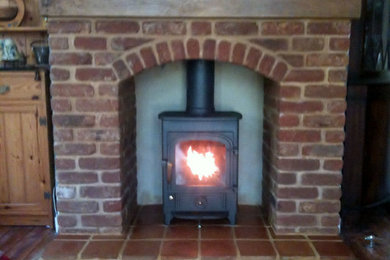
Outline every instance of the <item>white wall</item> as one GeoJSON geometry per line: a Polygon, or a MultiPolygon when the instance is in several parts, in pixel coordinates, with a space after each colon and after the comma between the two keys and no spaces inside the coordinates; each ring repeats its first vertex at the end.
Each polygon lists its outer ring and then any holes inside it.
{"type": "MultiPolygon", "coordinates": [[[[184,63],[177,62],[147,70],[136,77],[137,133],[138,198],[138,203],[142,205],[161,203],[162,190],[161,163],[161,123],[157,116],[161,111],[185,111],[186,101],[185,70],[184,63]]],[[[244,118],[240,121],[239,150],[239,203],[256,205],[261,203],[262,154],[263,112],[263,79],[256,73],[243,67],[222,63],[216,63],[215,70],[215,107],[217,111],[227,110],[240,112],[244,118]]]]}

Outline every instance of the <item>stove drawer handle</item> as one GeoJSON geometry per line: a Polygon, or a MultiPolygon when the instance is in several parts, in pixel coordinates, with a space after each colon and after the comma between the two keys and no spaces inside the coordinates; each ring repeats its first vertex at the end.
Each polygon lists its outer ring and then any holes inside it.
{"type": "Polygon", "coordinates": [[[5,85],[1,85],[0,88],[0,95],[5,94],[10,91],[10,86],[5,85]]]}
{"type": "Polygon", "coordinates": [[[170,184],[172,179],[172,172],[173,164],[170,162],[166,160],[163,160],[163,167],[166,167],[167,179],[168,184],[170,184]]]}

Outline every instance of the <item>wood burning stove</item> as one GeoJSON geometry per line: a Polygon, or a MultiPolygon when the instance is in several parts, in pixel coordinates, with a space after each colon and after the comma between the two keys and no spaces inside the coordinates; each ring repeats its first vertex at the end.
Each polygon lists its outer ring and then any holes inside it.
{"type": "Polygon", "coordinates": [[[164,112],[158,115],[162,122],[163,205],[165,220],[165,224],[169,224],[173,217],[202,219],[209,218],[228,218],[231,224],[235,223],[237,206],[238,168],[238,133],[239,120],[243,116],[238,112],[215,112],[214,105],[214,62],[205,60],[189,60],[187,64],[187,107],[185,112],[164,112]]]}

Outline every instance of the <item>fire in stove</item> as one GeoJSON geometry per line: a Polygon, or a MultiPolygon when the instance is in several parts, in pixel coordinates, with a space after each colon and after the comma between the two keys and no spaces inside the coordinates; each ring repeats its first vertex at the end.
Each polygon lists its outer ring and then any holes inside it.
{"type": "Polygon", "coordinates": [[[192,174],[198,177],[200,181],[201,181],[208,178],[212,176],[219,171],[219,169],[216,164],[215,162],[215,158],[213,153],[209,151],[205,153],[200,153],[192,149],[192,146],[190,146],[187,152],[187,158],[186,156],[187,165],[190,169],[192,174]]]}

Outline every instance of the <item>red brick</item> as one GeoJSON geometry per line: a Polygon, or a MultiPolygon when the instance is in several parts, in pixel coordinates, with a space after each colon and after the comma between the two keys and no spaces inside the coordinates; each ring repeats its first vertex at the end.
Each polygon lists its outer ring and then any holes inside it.
{"type": "Polygon", "coordinates": [[[346,111],[347,105],[346,101],[344,100],[341,100],[337,101],[332,101],[327,104],[327,111],[331,113],[344,113],[346,111]]]}
{"type": "Polygon", "coordinates": [[[342,143],[344,141],[345,137],[345,135],[344,131],[339,131],[335,130],[337,131],[327,131],[325,135],[325,138],[326,142],[333,143],[342,143]]]}
{"type": "Polygon", "coordinates": [[[117,60],[117,61],[113,63],[113,67],[115,70],[120,80],[126,79],[131,77],[131,73],[124,62],[121,60],[117,60]]]}
{"type": "Polygon", "coordinates": [[[115,60],[119,58],[120,54],[115,52],[99,52],[94,54],[94,61],[95,65],[107,65],[112,64],[115,60]]]}
{"type": "Polygon", "coordinates": [[[142,26],[142,30],[144,34],[155,35],[182,35],[186,34],[186,24],[182,22],[162,21],[149,21],[147,22],[143,22],[142,26]]]}
{"type": "Polygon", "coordinates": [[[215,60],[216,48],[216,41],[212,39],[207,39],[204,41],[203,48],[203,59],[215,60]]]}
{"type": "Polygon", "coordinates": [[[349,61],[347,54],[309,54],[306,59],[306,62],[307,66],[323,66],[340,67],[344,67],[348,65],[348,61],[349,61]]]}
{"type": "Polygon", "coordinates": [[[280,56],[289,64],[294,67],[302,67],[304,64],[304,59],[303,55],[291,54],[281,54],[280,56]]]}
{"type": "Polygon", "coordinates": [[[264,55],[259,65],[259,72],[263,74],[264,76],[268,76],[270,74],[275,62],[275,58],[271,56],[266,54],[267,55],[264,55]]]}
{"type": "Polygon", "coordinates": [[[152,39],[143,38],[133,37],[116,37],[118,38],[113,38],[111,42],[111,48],[114,50],[118,51],[129,50],[142,45],[146,43],[151,41],[152,39]]]}
{"type": "Polygon", "coordinates": [[[59,226],[64,227],[75,227],[77,224],[77,220],[75,216],[58,215],[57,219],[59,226]]]}
{"type": "Polygon", "coordinates": [[[104,84],[99,86],[99,90],[98,91],[100,96],[118,97],[118,87],[115,85],[104,84]]]}
{"type": "Polygon", "coordinates": [[[104,213],[105,212],[120,212],[122,208],[120,199],[115,201],[104,201],[103,206],[104,213]]]}
{"type": "Polygon", "coordinates": [[[100,170],[118,169],[119,167],[119,159],[117,158],[97,157],[95,158],[80,158],[79,161],[79,165],[81,169],[100,170]]]}
{"type": "Polygon", "coordinates": [[[59,127],[87,127],[94,126],[95,124],[95,116],[85,115],[54,115],[53,118],[53,122],[54,126],[59,127]]]}
{"type": "Polygon", "coordinates": [[[289,185],[296,184],[297,178],[295,173],[277,173],[277,183],[280,184],[285,185],[289,185]]]}
{"type": "Polygon", "coordinates": [[[261,33],[264,35],[296,35],[303,34],[304,32],[304,24],[301,22],[284,21],[282,22],[263,22],[261,26],[261,33]]]}
{"type": "Polygon", "coordinates": [[[311,86],[306,86],[305,91],[305,97],[318,98],[345,98],[346,96],[346,87],[342,86],[332,85],[309,85],[311,86]]]}
{"type": "Polygon", "coordinates": [[[226,35],[230,36],[235,35],[254,35],[258,34],[258,27],[256,23],[254,22],[217,22],[215,25],[215,33],[218,35],[226,35]]]}
{"type": "Polygon", "coordinates": [[[340,210],[340,202],[338,201],[330,202],[324,201],[320,201],[318,202],[300,202],[299,205],[299,212],[302,213],[338,213],[340,210]]]}
{"type": "Polygon", "coordinates": [[[105,198],[103,199],[110,198],[119,198],[120,196],[120,187],[118,186],[83,186],[81,187],[80,188],[80,196],[83,198],[105,198]]]}
{"type": "Polygon", "coordinates": [[[119,125],[119,119],[117,115],[112,116],[108,115],[102,115],[99,122],[99,125],[103,127],[118,127],[119,125]]]}
{"type": "Polygon", "coordinates": [[[104,68],[77,68],[76,71],[76,79],[82,81],[112,81],[116,80],[116,77],[112,69],[104,68]]]}
{"type": "Polygon", "coordinates": [[[95,153],[96,152],[96,148],[95,144],[89,144],[71,143],[68,143],[64,144],[58,144],[54,145],[54,153],[57,155],[90,155],[95,153]]]}
{"type": "Polygon", "coordinates": [[[334,127],[344,127],[345,121],[345,116],[343,115],[314,115],[312,116],[304,116],[303,122],[304,126],[311,127],[323,128],[334,127]]]}
{"type": "Polygon", "coordinates": [[[186,44],[187,48],[188,57],[192,59],[195,59],[200,58],[200,48],[199,41],[196,39],[189,39],[186,44]]]}
{"type": "Polygon", "coordinates": [[[301,226],[313,226],[317,225],[317,221],[316,216],[312,215],[305,215],[301,214],[293,215],[285,215],[279,214],[278,216],[277,214],[275,221],[275,225],[286,226],[290,226],[294,227],[301,226]]]}
{"type": "Polygon", "coordinates": [[[318,170],[320,165],[318,160],[312,159],[278,159],[275,163],[275,167],[281,170],[290,171],[311,171],[318,170]]]}
{"type": "Polygon", "coordinates": [[[76,49],[89,50],[105,50],[107,47],[107,42],[106,38],[100,37],[93,37],[77,36],[74,41],[74,45],[76,49]]]}
{"type": "Polygon", "coordinates": [[[49,37],[49,45],[51,50],[65,50],[69,48],[68,39],[69,38],[63,37],[49,37]]]}
{"type": "Polygon", "coordinates": [[[48,24],[48,32],[51,36],[51,34],[70,33],[90,33],[91,31],[91,24],[89,21],[81,20],[71,20],[65,21],[67,20],[62,20],[60,21],[50,21],[48,24]]]}
{"type": "Polygon", "coordinates": [[[108,142],[115,141],[119,140],[119,130],[117,129],[86,129],[84,130],[79,130],[77,133],[77,139],[80,141],[93,141],[108,142]]]}
{"type": "Polygon", "coordinates": [[[325,77],[324,71],[322,70],[305,70],[301,69],[303,70],[292,70],[288,73],[286,79],[285,77],[284,81],[289,82],[314,82],[323,81],[325,77]]]}
{"type": "Polygon", "coordinates": [[[246,58],[245,65],[250,68],[253,69],[257,68],[257,66],[259,62],[262,55],[262,52],[259,50],[254,48],[250,48],[249,52],[246,58]]]}
{"type": "Polygon", "coordinates": [[[300,98],[301,93],[301,89],[300,87],[292,86],[284,86],[280,87],[280,97],[285,98],[292,98],[297,99],[295,98],[300,98]]]}
{"type": "Polygon", "coordinates": [[[335,171],[340,171],[342,169],[343,165],[343,161],[341,160],[325,160],[323,166],[324,170],[335,171]]]}
{"type": "Polygon", "coordinates": [[[102,181],[105,183],[120,183],[121,179],[120,176],[120,172],[103,172],[102,175],[102,181]]]}
{"type": "Polygon", "coordinates": [[[57,207],[60,212],[67,213],[96,213],[98,210],[98,203],[95,201],[60,201],[57,203],[57,207]]]}
{"type": "Polygon", "coordinates": [[[56,178],[57,176],[57,181],[61,184],[86,184],[97,183],[98,181],[98,177],[96,173],[92,172],[58,172],[56,178]]]}
{"type": "Polygon", "coordinates": [[[126,57],[126,60],[130,69],[132,70],[133,74],[135,74],[143,70],[143,66],[139,57],[137,54],[133,53],[126,57]]]}
{"type": "Polygon", "coordinates": [[[249,41],[251,42],[258,45],[270,50],[275,51],[284,51],[288,50],[288,43],[287,39],[253,39],[249,41]]]}
{"type": "Polygon", "coordinates": [[[229,61],[230,55],[231,44],[230,42],[222,41],[220,43],[219,41],[218,48],[217,59],[221,61],[229,61]]]}
{"type": "Polygon", "coordinates": [[[117,111],[118,109],[118,104],[117,100],[105,99],[77,99],[76,102],[76,109],[77,111],[88,112],[104,112],[117,111]]]}
{"type": "Polygon", "coordinates": [[[58,170],[70,170],[75,168],[75,161],[72,159],[62,159],[56,158],[55,161],[55,169],[58,170]]]}
{"type": "Polygon", "coordinates": [[[278,198],[299,199],[314,199],[318,198],[318,189],[314,187],[285,187],[283,188],[278,188],[276,194],[278,198]]]}
{"type": "Polygon", "coordinates": [[[53,96],[68,97],[90,97],[94,96],[94,89],[91,85],[87,84],[53,84],[51,87],[51,95],[53,96]]]}
{"type": "Polygon", "coordinates": [[[303,185],[320,186],[336,186],[341,184],[341,176],[340,174],[336,174],[316,173],[303,173],[301,177],[301,182],[303,185]]]}
{"type": "Polygon", "coordinates": [[[322,198],[325,199],[329,199],[338,200],[340,199],[342,194],[341,189],[340,187],[336,187],[334,188],[323,188],[322,193],[322,198]]]}
{"type": "Polygon", "coordinates": [[[192,35],[210,35],[211,33],[211,23],[209,22],[204,22],[201,21],[197,22],[192,22],[191,25],[191,29],[192,35]]]}
{"type": "Polygon", "coordinates": [[[343,83],[347,81],[347,72],[344,68],[343,70],[329,70],[328,74],[328,78],[329,82],[343,82],[343,83]]]}
{"type": "Polygon", "coordinates": [[[52,99],[51,102],[51,107],[52,111],[57,112],[68,112],[70,111],[72,107],[70,101],[71,100],[57,99],[52,99]]]}
{"type": "Polygon", "coordinates": [[[312,130],[279,130],[278,137],[279,141],[292,142],[300,142],[298,143],[307,142],[319,142],[321,139],[321,135],[320,131],[312,130]]]}
{"type": "Polygon", "coordinates": [[[279,200],[276,205],[276,210],[279,212],[289,213],[296,212],[296,203],[295,201],[291,201],[279,200]]]}
{"type": "Polygon", "coordinates": [[[297,115],[281,114],[280,113],[278,123],[280,127],[285,127],[298,126],[299,124],[299,117],[297,115]]]}
{"type": "Polygon", "coordinates": [[[103,155],[120,155],[120,150],[119,152],[120,147],[119,144],[116,143],[112,144],[102,143],[104,144],[100,144],[100,153],[103,155]]]}
{"type": "Polygon", "coordinates": [[[54,129],[53,132],[54,141],[73,141],[73,130],[71,129],[54,129]]]}
{"type": "Polygon", "coordinates": [[[339,157],[343,155],[343,145],[322,145],[319,144],[315,145],[308,145],[303,147],[302,150],[302,154],[305,155],[311,156],[328,157],[339,157]]]}
{"type": "Polygon", "coordinates": [[[183,42],[180,40],[175,40],[171,42],[171,47],[173,54],[174,60],[176,61],[180,60],[185,59],[186,56],[183,42]]]}
{"type": "Polygon", "coordinates": [[[88,65],[92,64],[92,55],[89,53],[85,53],[81,52],[83,53],[51,53],[50,56],[50,64],[53,65],[88,65]]]}
{"type": "Polygon", "coordinates": [[[329,22],[327,21],[315,22],[309,22],[309,23],[307,27],[307,33],[310,34],[322,35],[325,34],[350,35],[350,22],[348,21],[343,21],[329,22]]]}
{"type": "Polygon", "coordinates": [[[324,38],[294,38],[292,41],[292,49],[295,51],[319,51],[323,50],[325,45],[325,41],[324,38]]]}
{"type": "Polygon", "coordinates": [[[286,64],[282,62],[278,62],[275,66],[270,77],[276,81],[281,81],[283,79],[287,72],[288,68],[286,64]]]}
{"type": "Polygon", "coordinates": [[[320,101],[299,101],[295,102],[289,101],[281,101],[279,104],[280,112],[285,113],[302,113],[315,112],[319,112],[323,110],[323,103],[320,101]]]}
{"type": "Polygon", "coordinates": [[[70,78],[70,74],[69,70],[56,68],[51,68],[50,71],[50,77],[52,81],[64,81],[69,79],[70,78]]]}
{"type": "Polygon", "coordinates": [[[144,62],[145,66],[145,68],[149,68],[153,67],[157,65],[157,61],[154,53],[152,49],[153,48],[148,47],[140,50],[141,56],[144,62]]]}
{"type": "Polygon", "coordinates": [[[173,61],[172,60],[168,45],[166,42],[161,42],[163,43],[159,43],[156,45],[157,53],[159,59],[159,63],[162,64],[167,63],[171,61],[173,61]]]}
{"type": "Polygon", "coordinates": [[[59,199],[74,199],[76,196],[76,187],[70,186],[64,186],[58,185],[56,188],[56,197],[59,199]]]}
{"type": "Polygon", "coordinates": [[[244,58],[246,49],[246,45],[240,43],[236,43],[233,49],[232,56],[232,62],[238,64],[242,65],[244,58]]]}
{"type": "Polygon", "coordinates": [[[327,227],[334,227],[339,225],[340,223],[340,216],[338,215],[334,215],[336,216],[322,216],[321,219],[321,225],[327,227]]]}
{"type": "Polygon", "coordinates": [[[293,144],[279,143],[276,151],[278,155],[283,156],[293,156],[298,155],[299,152],[299,148],[297,144],[293,144]]]}
{"type": "Polygon", "coordinates": [[[116,20],[102,20],[100,21],[96,21],[96,32],[99,33],[115,33],[119,34],[126,33],[135,33],[139,32],[140,28],[139,23],[134,21],[116,20]]]}
{"type": "Polygon", "coordinates": [[[116,227],[121,225],[121,223],[122,219],[120,215],[82,215],[81,218],[82,225],[86,227],[103,227],[101,226],[108,227],[116,227]]]}
{"type": "Polygon", "coordinates": [[[349,49],[350,43],[350,39],[348,38],[331,38],[330,41],[330,48],[331,50],[340,51],[348,51],[349,49]]]}

